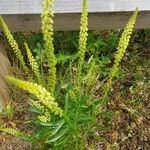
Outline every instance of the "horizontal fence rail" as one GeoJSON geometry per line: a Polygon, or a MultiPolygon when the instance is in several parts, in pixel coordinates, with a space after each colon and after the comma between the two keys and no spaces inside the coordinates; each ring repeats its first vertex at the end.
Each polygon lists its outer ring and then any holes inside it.
{"type": "MultiPolygon", "coordinates": [[[[149,28],[150,26],[150,0],[88,0],[89,23],[89,28],[90,30],[101,29],[118,29],[123,28],[130,16],[132,11],[134,11],[137,6],[139,9],[139,15],[138,20],[136,26],[138,28],[149,28]]],[[[41,26],[40,22],[40,17],[42,5],[42,0],[1,0],[0,5],[0,14],[3,15],[7,22],[10,28],[14,31],[18,30],[23,31],[36,31],[40,30],[41,26]]],[[[55,16],[54,20],[55,24],[55,30],[78,30],[79,28],[80,16],[81,14],[82,0],[55,0],[54,10],[55,12],[55,16]]]]}

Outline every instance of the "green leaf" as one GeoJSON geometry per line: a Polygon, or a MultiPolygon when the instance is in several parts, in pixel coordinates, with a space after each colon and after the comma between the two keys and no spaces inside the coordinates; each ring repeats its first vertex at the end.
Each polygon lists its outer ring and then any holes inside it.
{"type": "Polygon", "coordinates": [[[51,136],[55,135],[63,125],[65,122],[63,119],[58,125],[56,129],[53,131],[51,136]]]}
{"type": "Polygon", "coordinates": [[[53,143],[51,142],[56,142],[58,140],[67,133],[68,129],[66,129],[64,130],[58,134],[56,134],[58,135],[53,138],[45,142],[48,144],[53,143]]]}

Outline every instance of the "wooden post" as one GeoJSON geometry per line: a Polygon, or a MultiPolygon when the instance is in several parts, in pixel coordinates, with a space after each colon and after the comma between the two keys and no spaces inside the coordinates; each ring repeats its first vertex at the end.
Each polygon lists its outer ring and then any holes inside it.
{"type": "Polygon", "coordinates": [[[9,98],[8,90],[6,81],[5,80],[5,76],[8,75],[9,71],[9,68],[10,64],[6,53],[5,48],[2,42],[0,40],[0,112],[1,112],[3,108],[5,103],[9,98]]]}

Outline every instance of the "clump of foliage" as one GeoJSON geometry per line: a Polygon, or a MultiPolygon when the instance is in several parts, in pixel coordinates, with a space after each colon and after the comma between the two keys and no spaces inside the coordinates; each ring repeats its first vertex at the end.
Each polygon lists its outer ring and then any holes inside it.
{"type": "MultiPolygon", "coordinates": [[[[35,118],[29,122],[35,126],[36,126],[36,130],[31,133],[24,133],[16,129],[8,128],[0,128],[1,131],[14,135],[33,143],[38,145],[40,149],[48,150],[49,149],[78,149],[86,149],[87,147],[91,147],[90,143],[87,141],[91,138],[97,140],[97,136],[93,134],[95,130],[105,129],[105,126],[99,123],[97,119],[99,112],[98,107],[101,103],[100,98],[96,98],[96,95],[90,92],[89,87],[94,84],[90,83],[90,79],[93,83],[95,79],[94,71],[97,67],[93,58],[91,57],[88,62],[90,66],[88,70],[83,72],[86,68],[85,57],[85,53],[87,50],[87,35],[88,25],[87,0],[83,0],[83,9],[81,19],[81,23],[79,37],[79,50],[77,54],[73,57],[69,57],[70,64],[69,69],[67,67],[66,72],[70,71],[68,76],[64,77],[63,74],[60,78],[60,81],[57,81],[56,70],[57,59],[54,53],[53,38],[53,4],[53,0],[43,0],[43,11],[41,16],[42,20],[42,27],[43,35],[45,43],[44,50],[44,54],[46,54],[46,61],[48,68],[48,72],[41,73],[40,67],[30,50],[28,45],[25,43],[27,54],[30,64],[30,66],[26,67],[25,62],[17,44],[14,39],[2,17],[0,17],[0,21],[4,29],[5,34],[18,59],[24,70],[28,70],[28,73],[31,68],[34,75],[31,81],[25,81],[12,77],[8,76],[6,79],[11,83],[16,86],[31,93],[33,96],[30,97],[31,109],[35,114],[35,118]],[[63,87],[63,93],[60,89],[60,83],[63,82],[67,83],[63,87]]],[[[116,75],[122,59],[127,48],[137,16],[137,8],[128,23],[120,39],[119,45],[116,52],[115,57],[114,65],[110,70],[109,76],[107,82],[105,83],[104,94],[101,99],[106,102],[107,100],[108,93],[112,85],[112,81],[116,75]]],[[[30,76],[33,74],[31,72],[30,76]]]]}

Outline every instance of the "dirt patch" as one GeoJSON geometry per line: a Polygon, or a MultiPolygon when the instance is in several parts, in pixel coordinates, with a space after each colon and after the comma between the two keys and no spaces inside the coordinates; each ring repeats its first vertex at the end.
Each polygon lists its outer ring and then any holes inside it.
{"type": "Polygon", "coordinates": [[[25,142],[26,141],[22,141],[22,140],[15,137],[9,136],[4,133],[1,133],[0,136],[0,150],[29,150],[31,146],[30,144],[25,142]]]}

